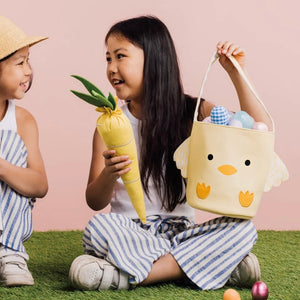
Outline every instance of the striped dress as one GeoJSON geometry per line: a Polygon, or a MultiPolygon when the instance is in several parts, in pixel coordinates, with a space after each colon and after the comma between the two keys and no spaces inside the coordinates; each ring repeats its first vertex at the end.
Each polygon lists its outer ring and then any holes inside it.
{"type": "MultiPolygon", "coordinates": [[[[225,285],[232,272],[239,263],[251,250],[257,239],[257,233],[251,221],[226,217],[220,217],[201,224],[196,224],[191,220],[189,210],[185,209],[176,210],[177,215],[167,215],[157,204],[156,213],[148,215],[146,224],[142,224],[139,220],[131,216],[129,212],[120,213],[118,207],[125,207],[124,202],[128,201],[126,208],[130,206],[130,200],[124,197],[115,197],[114,201],[120,201],[111,206],[113,211],[108,214],[97,214],[89,222],[84,232],[83,241],[84,250],[88,254],[104,258],[112,264],[130,275],[129,280],[133,286],[145,280],[151,270],[153,262],[170,252],[190,280],[202,290],[211,290],[220,288],[225,285]]],[[[137,133],[138,127],[129,111],[123,109],[133,126],[137,145],[141,144],[137,133]]],[[[151,199],[154,207],[157,199],[151,199]]]]}
{"type": "MultiPolygon", "coordinates": [[[[32,235],[32,216],[33,200],[27,197],[22,196],[4,182],[0,180],[0,227],[1,233],[0,240],[0,244],[15,251],[26,253],[23,243],[25,241],[32,235]]],[[[19,134],[18,136],[15,115],[15,106],[13,101],[9,100],[8,108],[5,116],[0,123],[0,157],[17,166],[25,168],[27,167],[27,151],[24,143],[19,134]]]]}

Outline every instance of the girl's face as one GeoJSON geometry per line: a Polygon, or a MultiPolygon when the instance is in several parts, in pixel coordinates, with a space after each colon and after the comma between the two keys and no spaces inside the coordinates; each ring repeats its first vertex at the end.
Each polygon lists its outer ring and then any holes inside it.
{"type": "Polygon", "coordinates": [[[0,63],[0,100],[15,99],[19,99],[23,98],[24,94],[28,88],[32,72],[31,68],[29,64],[29,48],[28,46],[19,50],[14,54],[10,57],[4,61],[0,63]]]}
{"type": "Polygon", "coordinates": [[[143,88],[143,79],[144,57],[144,53],[142,49],[132,43],[127,39],[121,35],[110,35],[107,41],[107,50],[106,54],[107,64],[107,75],[108,79],[115,90],[118,98],[125,100],[137,101],[138,102],[142,100],[143,88]]]}

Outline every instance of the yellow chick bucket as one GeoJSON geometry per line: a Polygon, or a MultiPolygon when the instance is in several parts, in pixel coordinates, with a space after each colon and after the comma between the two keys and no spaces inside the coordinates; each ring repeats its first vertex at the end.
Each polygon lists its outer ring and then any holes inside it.
{"type": "Polygon", "coordinates": [[[183,177],[187,178],[187,186],[186,195],[188,204],[197,209],[231,217],[250,219],[255,216],[260,203],[262,193],[268,190],[273,186],[278,186],[282,180],[288,179],[288,173],[286,168],[274,151],[274,141],[275,133],[273,120],[236,60],[232,56],[230,59],[260,104],[268,115],[273,126],[271,131],[263,131],[202,122],[197,120],[198,111],[205,82],[212,65],[219,58],[216,52],[210,62],[202,83],[195,111],[191,136],[181,144],[174,154],[174,159],[183,177]]]}

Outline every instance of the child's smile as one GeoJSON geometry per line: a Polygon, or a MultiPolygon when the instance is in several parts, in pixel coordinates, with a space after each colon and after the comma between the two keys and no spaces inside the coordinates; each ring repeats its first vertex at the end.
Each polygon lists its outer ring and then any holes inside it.
{"type": "Polygon", "coordinates": [[[31,68],[29,64],[29,47],[24,47],[18,51],[9,58],[0,64],[0,100],[15,99],[21,99],[28,88],[32,72],[31,68]]]}
{"type": "Polygon", "coordinates": [[[126,82],[123,80],[113,79],[113,82],[114,86],[117,86],[122,84],[126,82]]]}
{"type": "Polygon", "coordinates": [[[22,82],[20,85],[21,88],[24,92],[25,93],[28,88],[29,84],[29,81],[25,81],[27,82],[22,82]]]}
{"type": "Polygon", "coordinates": [[[107,66],[107,76],[109,81],[116,91],[117,97],[124,100],[138,101],[142,99],[143,85],[144,53],[142,49],[132,43],[121,35],[111,35],[107,41],[107,50],[106,54],[107,66]]]}

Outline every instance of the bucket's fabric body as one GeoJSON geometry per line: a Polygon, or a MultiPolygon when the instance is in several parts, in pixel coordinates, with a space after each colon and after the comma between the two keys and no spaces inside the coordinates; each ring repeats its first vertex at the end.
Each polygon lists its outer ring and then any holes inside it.
{"type": "Polygon", "coordinates": [[[197,120],[199,106],[207,76],[213,63],[219,58],[216,53],[211,60],[203,80],[195,111],[191,136],[181,144],[174,154],[174,160],[183,177],[188,178],[186,195],[188,204],[197,209],[231,217],[250,219],[255,216],[261,199],[262,193],[269,190],[273,186],[278,186],[284,180],[288,180],[288,172],[284,164],[274,152],[274,146],[275,132],[273,119],[270,115],[236,60],[232,56],[230,59],[258,101],[269,117],[272,124],[270,131],[262,131],[203,122],[197,120]]]}
{"type": "Polygon", "coordinates": [[[187,201],[192,207],[232,217],[251,218],[255,215],[258,208],[268,174],[270,169],[274,145],[274,136],[273,132],[265,132],[233,127],[223,126],[207,123],[195,121],[190,139],[190,148],[187,173],[188,178],[187,187],[187,201]]]}

